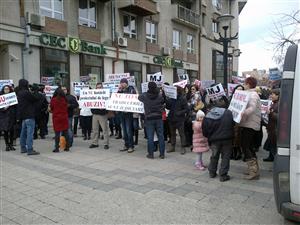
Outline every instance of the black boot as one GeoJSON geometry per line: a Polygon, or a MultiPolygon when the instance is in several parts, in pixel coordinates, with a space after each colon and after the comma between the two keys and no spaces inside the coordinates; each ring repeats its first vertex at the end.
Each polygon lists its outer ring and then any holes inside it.
{"type": "Polygon", "coordinates": [[[6,147],[5,151],[10,151],[10,149],[9,145],[6,145],[6,147]]]}
{"type": "Polygon", "coordinates": [[[240,147],[237,147],[236,150],[235,160],[239,160],[242,159],[242,153],[240,147]]]}
{"type": "Polygon", "coordinates": [[[231,160],[234,160],[236,158],[237,152],[237,148],[235,147],[234,146],[232,152],[231,156],[231,160]]]}
{"type": "Polygon", "coordinates": [[[11,151],[15,151],[16,150],[11,143],[9,146],[9,150],[11,151]]]}
{"type": "Polygon", "coordinates": [[[138,137],[139,133],[138,129],[134,131],[135,135],[135,138],[134,145],[138,145],[138,137]]]}

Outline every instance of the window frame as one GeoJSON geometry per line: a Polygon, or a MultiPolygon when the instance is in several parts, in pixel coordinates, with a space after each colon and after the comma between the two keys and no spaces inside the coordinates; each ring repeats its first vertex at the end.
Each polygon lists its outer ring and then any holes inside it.
{"type": "Polygon", "coordinates": [[[153,43],[153,44],[157,44],[158,42],[158,26],[157,22],[152,21],[148,20],[146,20],[146,42],[153,43]],[[151,30],[152,24],[155,26],[155,31],[154,36],[155,34],[156,38],[153,38],[152,35],[153,35],[152,32],[152,28],[151,30]],[[147,23],[151,24],[150,25],[150,36],[147,35],[147,23]]]}
{"type": "Polygon", "coordinates": [[[187,34],[187,53],[189,53],[194,54],[195,52],[195,36],[191,34],[187,34]],[[191,42],[188,42],[188,38],[191,37],[192,37],[191,42]],[[191,45],[193,46],[189,46],[189,43],[193,43],[191,45]]]}
{"type": "Polygon", "coordinates": [[[127,13],[125,13],[121,16],[123,16],[123,36],[129,38],[133,39],[137,39],[138,35],[137,24],[137,17],[138,16],[127,13]],[[129,17],[129,20],[130,22],[131,20],[131,18],[134,17],[135,19],[135,28],[136,32],[135,33],[131,32],[132,31],[131,27],[131,23],[129,22],[129,29],[130,30],[129,32],[125,32],[124,27],[124,18],[125,16],[129,17]],[[135,37],[132,36],[135,35],[135,37]]]}
{"type": "Polygon", "coordinates": [[[39,0],[39,14],[42,15],[43,15],[41,11],[41,9],[47,11],[51,13],[51,18],[52,18],[56,19],[58,18],[55,18],[55,13],[61,14],[62,15],[62,19],[58,19],[59,20],[64,20],[64,0],[61,0],[62,7],[62,11],[60,12],[54,9],[54,1],[59,1],[57,0],[50,0],[51,4],[51,8],[48,8],[44,6],[41,6],[41,2],[40,4],[41,1],[39,0]]]}
{"type": "Polygon", "coordinates": [[[99,68],[100,70],[100,74],[98,74],[98,81],[104,82],[104,58],[100,56],[95,55],[85,54],[81,53],[79,57],[80,57],[80,77],[85,76],[89,75],[88,74],[84,74],[84,69],[87,68],[93,68],[91,67],[99,68]],[[86,63],[85,56],[93,56],[98,58],[100,63],[98,64],[100,65],[93,65],[86,63]]]}
{"type": "Polygon", "coordinates": [[[182,44],[182,39],[181,41],[182,37],[182,32],[180,30],[174,29],[173,28],[172,37],[172,45],[173,49],[179,50],[180,48],[181,50],[182,44]],[[178,41],[179,39],[179,43],[175,43],[174,40],[174,32],[178,32],[179,36],[178,41]]]}
{"type": "Polygon", "coordinates": [[[212,21],[212,32],[214,33],[218,33],[219,31],[219,23],[217,21],[213,20],[212,21]]]}
{"type": "Polygon", "coordinates": [[[85,17],[80,17],[80,16],[79,12],[80,8],[78,8],[78,24],[82,26],[91,27],[89,28],[95,28],[96,30],[97,26],[97,2],[96,0],[86,0],[87,2],[87,6],[88,12],[87,10],[88,15],[88,19],[84,18],[85,17]],[[90,15],[89,11],[90,7],[90,2],[93,1],[95,4],[95,20],[94,22],[91,18],[90,20],[90,15]],[[84,21],[88,23],[88,25],[80,24],[80,20],[84,21]],[[92,27],[91,24],[91,23],[95,23],[95,27],[92,27]]]}

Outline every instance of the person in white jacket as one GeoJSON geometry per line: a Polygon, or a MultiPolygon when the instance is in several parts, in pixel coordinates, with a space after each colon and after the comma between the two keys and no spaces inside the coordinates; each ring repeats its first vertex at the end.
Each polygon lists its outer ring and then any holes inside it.
{"type": "Polygon", "coordinates": [[[92,123],[92,113],[90,108],[86,108],[84,107],[80,109],[80,124],[82,129],[83,139],[85,140],[89,140],[91,139],[92,123]]]}

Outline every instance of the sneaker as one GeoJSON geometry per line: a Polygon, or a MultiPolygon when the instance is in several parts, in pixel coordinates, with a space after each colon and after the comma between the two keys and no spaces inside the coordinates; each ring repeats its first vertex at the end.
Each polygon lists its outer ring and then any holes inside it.
{"type": "Polygon", "coordinates": [[[128,147],[124,146],[123,149],[120,150],[121,152],[128,151],[128,147]]]}
{"type": "Polygon", "coordinates": [[[10,149],[11,151],[15,151],[16,150],[11,144],[10,149]]]}
{"type": "Polygon", "coordinates": [[[230,176],[228,175],[224,175],[220,177],[220,182],[224,182],[230,180],[230,176]]]}
{"type": "Polygon", "coordinates": [[[209,171],[209,176],[210,178],[214,178],[218,175],[216,173],[210,172],[209,171]]]}
{"type": "Polygon", "coordinates": [[[27,153],[27,155],[39,155],[41,153],[34,151],[27,153]]]}
{"type": "Polygon", "coordinates": [[[146,157],[149,159],[154,159],[154,156],[149,154],[148,153],[146,157]]]}
{"type": "Polygon", "coordinates": [[[58,153],[60,151],[58,149],[54,149],[52,152],[54,153],[58,153]]]}
{"type": "Polygon", "coordinates": [[[7,145],[5,151],[10,151],[10,147],[8,146],[7,145]]]}
{"type": "Polygon", "coordinates": [[[27,150],[21,150],[22,155],[23,153],[27,153],[27,150]]]}
{"type": "Polygon", "coordinates": [[[160,160],[161,159],[164,159],[166,157],[163,155],[159,155],[160,160]]]}
{"type": "Polygon", "coordinates": [[[106,150],[110,148],[109,147],[108,145],[104,145],[104,149],[106,150]]]}
{"type": "Polygon", "coordinates": [[[96,148],[100,146],[98,145],[92,144],[88,147],[91,148],[96,148]]]}
{"type": "Polygon", "coordinates": [[[130,148],[126,151],[129,153],[135,152],[134,151],[134,149],[132,148],[130,148]]]}
{"type": "Polygon", "coordinates": [[[66,148],[63,150],[69,152],[70,150],[70,148],[66,148]]]}

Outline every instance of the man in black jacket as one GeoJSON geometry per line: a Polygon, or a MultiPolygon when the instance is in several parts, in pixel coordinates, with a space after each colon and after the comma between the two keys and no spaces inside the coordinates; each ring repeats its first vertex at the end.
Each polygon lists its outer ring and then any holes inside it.
{"type": "Polygon", "coordinates": [[[71,95],[68,88],[66,86],[62,86],[61,88],[64,92],[66,95],[66,97],[68,105],[68,130],[69,142],[70,148],[73,144],[73,123],[74,109],[78,108],[79,106],[79,105],[75,96],[71,95]]]}
{"type": "MultiPolygon", "coordinates": [[[[104,136],[104,149],[109,149],[109,143],[108,126],[107,119],[108,121],[107,113],[108,113],[106,109],[91,109],[91,111],[93,115],[92,125],[93,129],[93,138],[92,136],[93,141],[89,148],[95,148],[99,146],[98,144],[99,136],[99,131],[100,127],[102,128],[104,136]]],[[[102,89],[103,87],[102,83],[97,83],[96,85],[96,89],[102,89]]]]}
{"type": "Polygon", "coordinates": [[[29,85],[28,81],[24,79],[20,79],[19,84],[17,96],[18,100],[17,115],[17,120],[22,121],[22,126],[21,130],[20,139],[21,153],[27,153],[27,155],[36,155],[41,154],[38,152],[33,150],[33,138],[35,126],[35,113],[36,115],[35,108],[36,110],[35,105],[39,100],[39,96],[37,92],[31,93],[31,91],[29,91],[29,85]]]}
{"type": "Polygon", "coordinates": [[[219,170],[220,179],[221,183],[230,179],[228,173],[230,165],[230,159],[232,152],[232,141],[234,137],[234,126],[233,117],[231,111],[225,108],[227,104],[222,100],[218,100],[212,107],[204,118],[202,125],[202,131],[204,136],[208,138],[208,140],[212,153],[208,170],[211,178],[216,177],[216,172],[218,167],[218,163],[220,154],[222,159],[221,166],[219,170]]]}
{"type": "Polygon", "coordinates": [[[162,116],[164,100],[162,96],[159,92],[159,91],[155,82],[149,82],[148,85],[148,89],[147,93],[144,93],[138,97],[139,100],[144,103],[145,125],[147,134],[148,142],[147,140],[148,146],[148,153],[147,158],[154,159],[153,152],[155,148],[154,143],[154,131],[157,134],[159,143],[160,154],[159,158],[164,159],[165,147],[163,129],[163,125],[162,116]]]}

